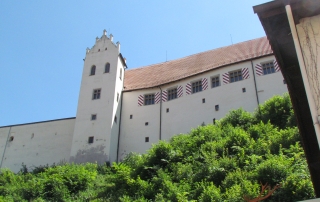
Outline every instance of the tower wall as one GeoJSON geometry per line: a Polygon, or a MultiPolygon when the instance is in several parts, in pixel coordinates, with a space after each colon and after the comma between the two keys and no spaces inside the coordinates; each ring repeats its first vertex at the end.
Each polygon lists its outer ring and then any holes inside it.
{"type": "Polygon", "coordinates": [[[112,41],[113,36],[111,34],[109,39],[105,31],[102,37],[96,39],[96,43],[91,49],[87,49],[86,57],[84,64],[77,111],[74,133],[70,157],[70,161],[78,163],[87,162],[96,162],[101,163],[113,161],[116,158],[116,153],[112,150],[110,154],[110,144],[117,144],[117,137],[119,128],[120,114],[120,97],[123,86],[123,65],[119,57],[120,47],[120,43],[114,44],[112,41]],[[110,64],[110,68],[107,73],[105,67],[108,62],[110,64]],[[92,73],[92,66],[96,67],[93,76],[92,73]],[[99,96],[95,90],[100,90],[99,96]],[[96,120],[92,120],[94,115],[96,120]],[[120,77],[120,71],[122,74],[120,77]],[[114,157],[109,155],[115,155],[114,157]]]}

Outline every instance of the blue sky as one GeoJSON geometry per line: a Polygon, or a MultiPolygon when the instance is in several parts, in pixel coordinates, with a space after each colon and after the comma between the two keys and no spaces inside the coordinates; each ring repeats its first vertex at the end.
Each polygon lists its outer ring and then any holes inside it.
{"type": "Polygon", "coordinates": [[[253,13],[252,7],[269,1],[263,0],[245,0],[241,1],[229,0],[222,1],[214,0],[192,1],[173,0],[150,1],[143,0],[129,1],[105,1],[101,0],[85,1],[66,0],[46,1],[36,1],[0,0],[0,66],[1,70],[0,79],[0,126],[26,123],[71,117],[75,117],[77,107],[83,63],[86,47],[91,48],[94,44],[96,36],[101,37],[104,28],[108,34],[113,33],[115,43],[119,41],[121,45],[121,53],[126,58],[129,69],[162,62],[179,58],[205,51],[264,36],[265,34],[257,15],[253,13]]]}

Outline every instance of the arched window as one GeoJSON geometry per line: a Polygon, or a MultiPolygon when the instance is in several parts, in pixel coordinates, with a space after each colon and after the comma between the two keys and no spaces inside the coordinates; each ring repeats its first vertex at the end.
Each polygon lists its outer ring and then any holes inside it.
{"type": "Polygon", "coordinates": [[[110,63],[107,63],[105,66],[105,73],[109,73],[110,71],[110,63]]]}
{"type": "Polygon", "coordinates": [[[94,64],[91,68],[90,75],[95,75],[96,67],[94,64]]]}

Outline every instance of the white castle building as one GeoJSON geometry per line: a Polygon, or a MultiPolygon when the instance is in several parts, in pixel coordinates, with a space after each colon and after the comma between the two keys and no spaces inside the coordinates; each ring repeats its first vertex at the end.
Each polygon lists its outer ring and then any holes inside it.
{"type": "Polygon", "coordinates": [[[67,161],[79,163],[88,162],[96,162],[100,163],[121,161],[129,152],[143,153],[160,140],[168,140],[176,134],[185,133],[202,124],[210,124],[226,115],[229,110],[241,108],[252,112],[262,103],[274,95],[287,92],[287,87],[266,37],[256,39],[196,54],[179,59],[134,69],[127,70],[126,62],[120,52],[120,43],[113,44],[113,35],[108,36],[105,30],[101,38],[97,38],[94,46],[86,51],[76,117],[32,123],[13,125],[0,127],[0,146],[1,168],[7,167],[16,172],[21,168],[22,162],[29,167],[56,163],[67,161]]]}

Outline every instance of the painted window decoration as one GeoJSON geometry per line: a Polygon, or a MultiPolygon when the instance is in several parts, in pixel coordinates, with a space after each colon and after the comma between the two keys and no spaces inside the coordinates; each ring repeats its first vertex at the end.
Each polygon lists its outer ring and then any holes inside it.
{"type": "Polygon", "coordinates": [[[178,86],[175,88],[171,88],[167,90],[163,90],[162,93],[162,102],[166,102],[166,101],[175,99],[183,96],[183,88],[182,86],[178,86]]]}
{"type": "Polygon", "coordinates": [[[215,76],[211,78],[211,87],[214,88],[220,86],[220,82],[219,75],[217,76],[215,76]]]}
{"type": "Polygon", "coordinates": [[[110,63],[106,63],[105,68],[105,69],[104,73],[109,73],[110,71],[110,63]]]}
{"type": "Polygon", "coordinates": [[[91,68],[90,72],[90,76],[93,75],[95,75],[96,67],[94,64],[91,68]]]}
{"type": "Polygon", "coordinates": [[[156,92],[156,93],[141,95],[138,96],[138,106],[149,105],[157,104],[160,103],[161,98],[161,94],[160,92],[156,92]]]}
{"type": "Polygon", "coordinates": [[[232,71],[225,73],[222,75],[223,79],[223,84],[225,84],[237,82],[242,80],[250,78],[249,77],[249,69],[247,68],[244,68],[240,69],[232,71]]]}
{"type": "Polygon", "coordinates": [[[201,80],[189,83],[187,83],[186,88],[186,94],[189,95],[195,93],[200,92],[207,89],[208,87],[208,82],[207,78],[202,78],[201,80]]]}
{"type": "Polygon", "coordinates": [[[256,64],[255,67],[256,75],[260,76],[274,73],[279,72],[280,70],[279,66],[276,60],[271,61],[262,63],[260,63],[256,64]]]}

